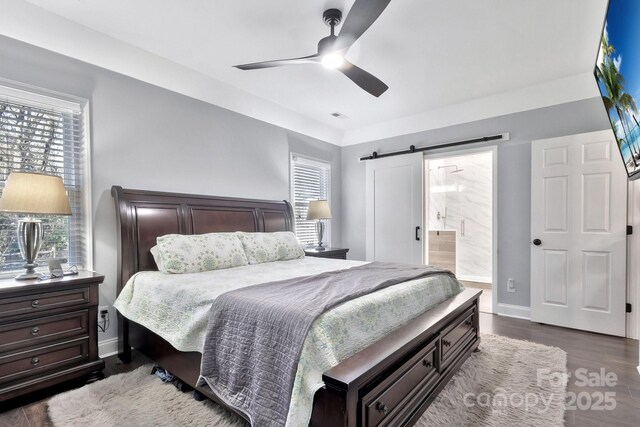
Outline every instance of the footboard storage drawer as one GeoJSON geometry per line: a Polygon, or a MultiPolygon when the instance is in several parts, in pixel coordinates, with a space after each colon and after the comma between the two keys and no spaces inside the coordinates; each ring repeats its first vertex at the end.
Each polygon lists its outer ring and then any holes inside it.
{"type": "Polygon", "coordinates": [[[445,370],[455,360],[459,350],[463,349],[470,343],[476,339],[477,331],[475,324],[476,310],[475,306],[468,309],[464,314],[459,317],[446,328],[442,331],[441,346],[441,361],[440,368],[441,372],[445,370]]]}
{"type": "Polygon", "coordinates": [[[362,404],[362,416],[366,426],[384,426],[401,424],[401,419],[405,408],[419,392],[422,396],[425,390],[436,385],[439,374],[436,369],[438,353],[437,340],[434,340],[388,376],[378,385],[363,397],[362,404]]]}

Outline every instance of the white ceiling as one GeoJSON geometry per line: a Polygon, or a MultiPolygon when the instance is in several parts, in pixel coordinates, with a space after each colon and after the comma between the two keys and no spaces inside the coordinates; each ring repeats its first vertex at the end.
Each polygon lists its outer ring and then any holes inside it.
{"type": "MultiPolygon", "coordinates": [[[[182,0],[20,0],[30,3],[85,27],[168,60],[280,107],[283,115],[290,112],[339,131],[342,136],[361,135],[346,143],[370,139],[361,130],[379,128],[382,123],[397,124],[412,118],[421,117],[459,105],[474,105],[479,117],[486,113],[477,101],[508,93],[525,94],[521,90],[577,76],[592,72],[607,0],[395,0],[349,52],[348,59],[383,80],[391,88],[378,99],[361,90],[343,75],[316,65],[302,65],[245,72],[231,67],[235,64],[308,55],[316,52],[316,43],[330,31],[322,21],[322,12],[329,7],[337,7],[347,13],[354,0],[281,1],[249,0],[238,1],[182,0]],[[346,115],[346,119],[334,119],[330,114],[336,111],[346,115]]],[[[594,96],[598,92],[588,88],[583,97],[594,96]]],[[[407,133],[398,126],[397,134],[407,133]]],[[[559,91],[557,84],[548,90],[559,91]]],[[[467,120],[476,116],[467,113],[467,120]]]]}

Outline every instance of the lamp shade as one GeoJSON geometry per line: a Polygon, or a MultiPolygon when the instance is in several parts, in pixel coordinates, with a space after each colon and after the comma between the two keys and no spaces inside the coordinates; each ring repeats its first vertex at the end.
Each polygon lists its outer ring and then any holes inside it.
{"type": "Polygon", "coordinates": [[[326,200],[319,200],[315,201],[310,201],[307,213],[307,220],[331,219],[332,217],[328,201],[326,200]]]}
{"type": "Polygon", "coordinates": [[[12,172],[7,179],[3,193],[0,199],[0,211],[14,213],[56,215],[71,215],[71,210],[68,198],[61,177],[37,173],[25,172],[12,172]]]}

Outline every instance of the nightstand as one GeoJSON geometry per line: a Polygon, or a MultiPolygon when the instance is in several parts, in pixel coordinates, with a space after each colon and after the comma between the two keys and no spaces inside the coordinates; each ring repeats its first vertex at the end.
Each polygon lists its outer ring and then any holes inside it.
{"type": "Polygon", "coordinates": [[[314,248],[308,248],[304,249],[306,256],[326,258],[341,259],[346,260],[346,255],[349,250],[348,248],[336,248],[326,247],[324,251],[318,251],[314,248]]]}
{"type": "Polygon", "coordinates": [[[12,279],[0,280],[0,402],[37,390],[63,382],[84,377],[88,379],[101,377],[105,362],[98,357],[97,335],[98,287],[104,281],[104,276],[91,272],[81,272],[76,275],[46,280],[29,280],[17,281],[12,279]]]}

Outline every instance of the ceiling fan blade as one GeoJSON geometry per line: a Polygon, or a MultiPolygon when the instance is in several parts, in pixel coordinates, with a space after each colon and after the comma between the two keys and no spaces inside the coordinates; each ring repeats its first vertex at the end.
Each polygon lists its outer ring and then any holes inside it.
{"type": "Polygon", "coordinates": [[[245,64],[240,65],[236,65],[233,67],[243,70],[251,70],[268,68],[289,65],[293,65],[307,63],[313,63],[318,61],[319,55],[315,54],[309,56],[297,58],[286,59],[267,61],[245,64]]]}
{"type": "Polygon", "coordinates": [[[345,60],[343,66],[337,69],[341,72],[364,90],[376,97],[378,97],[388,89],[387,85],[379,79],[366,71],[345,60]]]}
{"type": "Polygon", "coordinates": [[[356,0],[343,22],[342,27],[334,45],[336,50],[341,50],[349,48],[378,18],[389,4],[391,0],[356,0]]]}

